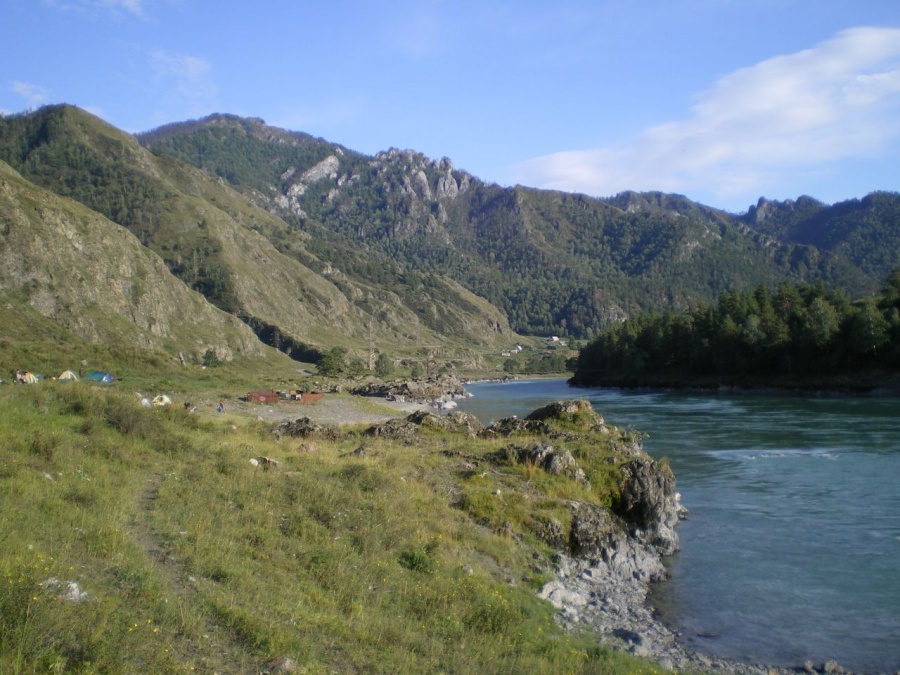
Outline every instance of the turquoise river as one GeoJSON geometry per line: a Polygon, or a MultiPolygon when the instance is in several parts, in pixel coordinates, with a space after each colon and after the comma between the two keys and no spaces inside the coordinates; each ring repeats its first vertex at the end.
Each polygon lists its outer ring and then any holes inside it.
{"type": "Polygon", "coordinates": [[[660,393],[571,388],[562,380],[524,380],[505,383],[473,383],[466,388],[474,395],[458,406],[477,415],[485,423],[514,415],[522,416],[550,401],[587,398],[609,423],[646,432],[645,449],[651,456],[670,459],[689,517],[680,525],[681,551],[667,560],[671,578],[653,588],[652,601],[664,622],[680,633],[683,644],[701,651],[748,662],[782,666],[802,666],[808,659],[818,665],[832,659],[858,673],[892,673],[900,671],[900,399],[891,397],[660,393]]]}

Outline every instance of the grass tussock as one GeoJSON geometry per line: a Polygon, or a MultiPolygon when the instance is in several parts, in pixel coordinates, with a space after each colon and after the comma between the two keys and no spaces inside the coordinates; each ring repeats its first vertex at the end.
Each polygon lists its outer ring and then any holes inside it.
{"type": "Polygon", "coordinates": [[[539,534],[551,524],[567,532],[566,498],[609,500],[613,482],[604,482],[612,445],[576,448],[592,482],[587,487],[526,465],[491,462],[507,441],[472,439],[464,435],[424,432],[412,444],[367,439],[362,457],[351,453],[365,442],[354,433],[332,442],[318,440],[316,453],[300,451],[298,439],[277,439],[263,427],[214,424],[178,409],[143,409],[133,395],[77,384],[0,388],[0,617],[0,673],[89,672],[188,672],[257,673],[272,659],[290,657],[302,672],[621,673],[654,670],[650,665],[598,646],[590,637],[566,635],[553,623],[551,607],[536,597],[534,590],[551,577],[553,552],[539,534]],[[276,458],[280,465],[268,470],[249,461],[260,456],[276,458]]]}

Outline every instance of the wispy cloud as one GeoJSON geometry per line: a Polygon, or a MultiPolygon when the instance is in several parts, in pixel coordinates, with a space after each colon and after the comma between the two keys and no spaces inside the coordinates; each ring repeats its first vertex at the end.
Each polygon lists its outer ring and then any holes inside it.
{"type": "Polygon", "coordinates": [[[18,81],[11,82],[10,90],[14,93],[24,98],[28,108],[36,108],[45,103],[49,98],[50,92],[46,88],[30,83],[18,81]]]}
{"type": "Polygon", "coordinates": [[[208,60],[194,55],[174,53],[162,50],[156,50],[150,56],[150,64],[154,74],[155,81],[169,87],[168,101],[184,109],[187,113],[192,115],[204,113],[218,93],[218,88],[212,80],[212,66],[208,60]]]}
{"type": "Polygon", "coordinates": [[[101,10],[124,11],[139,17],[145,16],[145,6],[149,0],[43,0],[46,4],[66,10],[101,10]]]}
{"type": "Polygon", "coordinates": [[[774,185],[785,172],[815,171],[830,163],[848,159],[875,156],[900,140],[900,29],[863,27],[844,31],[810,49],[770,59],[720,78],[710,89],[698,95],[686,119],[656,126],[622,143],[604,148],[566,151],[532,159],[516,167],[515,181],[544,188],[607,195],[628,189],[710,193],[723,199],[756,194],[762,187],[774,185]]]}

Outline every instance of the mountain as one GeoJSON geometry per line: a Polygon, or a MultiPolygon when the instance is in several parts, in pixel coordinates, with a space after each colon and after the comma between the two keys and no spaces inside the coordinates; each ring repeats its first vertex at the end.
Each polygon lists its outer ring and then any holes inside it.
{"type": "MultiPolygon", "coordinates": [[[[586,337],[641,310],[684,309],[726,291],[821,280],[854,296],[876,290],[900,260],[900,194],[880,193],[830,207],[805,197],[785,203],[762,201],[743,215],[733,215],[672,194],[627,192],[605,199],[518,186],[508,188],[486,183],[457,168],[447,158],[430,159],[414,151],[393,149],[370,156],[307,134],[274,128],[257,119],[223,115],[169,125],[134,137],[73,106],[55,104],[27,114],[0,117],[0,159],[11,167],[20,190],[4,202],[3,222],[15,222],[8,213],[27,212],[22,200],[44,201],[107,227],[120,226],[174,279],[250,329],[263,342],[297,358],[312,358],[336,346],[362,357],[374,347],[398,356],[434,353],[474,365],[482,353],[508,347],[526,335],[586,337]]],[[[87,293],[98,314],[113,312],[146,320],[136,294],[115,294],[114,282],[87,293]]],[[[192,351],[213,341],[153,340],[151,331],[139,343],[192,351]]],[[[224,337],[214,344],[225,353],[249,349],[243,341],[224,337]]],[[[2,288],[38,304],[19,282],[5,276],[2,288]]],[[[53,219],[27,224],[54,242],[53,219]]],[[[93,340],[116,332],[83,330],[93,340]]],[[[58,256],[82,254],[59,244],[58,256]]],[[[119,257],[107,247],[99,260],[119,257]]],[[[53,298],[56,287],[45,286],[45,296],[53,298]]],[[[35,270],[52,262],[34,260],[35,270]]]]}
{"type": "Polygon", "coordinates": [[[265,211],[219,179],[172,157],[152,153],[138,144],[135,138],[72,106],[50,106],[31,114],[0,119],[0,157],[38,186],[71,199],[127,229],[185,285],[202,293],[209,302],[253,328],[262,339],[295,356],[309,357],[336,345],[363,352],[372,342],[410,351],[424,347],[464,356],[472,349],[515,341],[504,314],[452,280],[429,274],[410,274],[385,255],[352,247],[346,262],[378,271],[375,275],[349,275],[334,262],[317,258],[312,234],[265,211]]]}
{"type": "MultiPolygon", "coordinates": [[[[264,347],[243,322],[209,304],[202,295],[189,289],[171,274],[161,259],[145,247],[129,231],[72,200],[51,193],[26,181],[4,162],[0,161],[0,289],[6,305],[20,304],[60,326],[65,331],[93,343],[122,342],[150,349],[187,352],[199,361],[208,349],[220,359],[230,359],[234,354],[260,355],[264,347]]],[[[23,327],[6,315],[0,337],[11,338],[7,330],[23,327]]],[[[32,326],[33,316],[22,325],[32,326]]]]}
{"type": "Polygon", "coordinates": [[[781,202],[761,198],[756,205],[751,207],[743,220],[757,231],[766,233],[782,241],[815,247],[819,251],[836,255],[871,278],[886,279],[891,270],[900,266],[900,194],[888,192],[874,192],[861,199],[852,199],[828,206],[807,196],[781,202]]]}
{"type": "Polygon", "coordinates": [[[681,195],[629,192],[605,199],[519,187],[505,188],[483,182],[454,167],[448,159],[432,160],[417,152],[393,149],[370,157],[312,136],[268,127],[262,120],[215,115],[201,120],[167,126],[139,136],[140,142],[157,153],[177,157],[223,179],[261,206],[313,235],[315,254],[367,279],[371,271],[351,261],[356,250],[385,254],[408,269],[451,278],[504,310],[514,330],[529,334],[564,333],[582,337],[640,310],[685,309],[698,300],[710,301],[723,291],[794,281],[824,280],[856,294],[875,290],[889,271],[881,266],[861,269],[842,249],[821,249],[809,241],[782,238],[779,231],[755,228],[744,218],[692,202],[681,195]]]}

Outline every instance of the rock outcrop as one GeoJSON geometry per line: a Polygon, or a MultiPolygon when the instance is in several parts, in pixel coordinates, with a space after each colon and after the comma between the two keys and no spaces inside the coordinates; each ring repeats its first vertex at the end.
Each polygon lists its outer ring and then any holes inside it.
{"type": "Polygon", "coordinates": [[[444,403],[458,399],[465,398],[469,395],[461,381],[453,376],[447,375],[423,380],[405,380],[390,382],[371,382],[350,389],[350,393],[362,396],[372,396],[383,397],[393,401],[434,405],[439,406],[444,403]]]}
{"type": "Polygon", "coordinates": [[[620,499],[615,511],[628,525],[631,536],[640,542],[652,546],[662,555],[671,555],[679,549],[678,536],[674,528],[686,514],[686,510],[680,504],[680,498],[675,489],[675,478],[669,466],[644,456],[635,458],[621,467],[620,499]]]}
{"type": "Polygon", "coordinates": [[[396,419],[370,427],[364,433],[368,436],[382,437],[396,439],[412,439],[422,427],[451,431],[462,432],[474,437],[484,429],[484,425],[473,414],[457,411],[453,412],[447,415],[437,415],[428,411],[417,411],[402,419],[396,419]]]}
{"type": "Polygon", "coordinates": [[[273,435],[280,439],[286,436],[292,438],[314,438],[328,440],[333,440],[341,437],[341,432],[337,428],[330,425],[318,424],[314,422],[308,417],[304,417],[291,421],[286,421],[276,426],[272,431],[273,435]]]}
{"type": "MultiPolygon", "coordinates": [[[[647,603],[650,584],[664,580],[668,574],[661,558],[677,551],[680,543],[674,527],[687,514],[675,489],[675,477],[669,466],[645,455],[637,441],[618,445],[618,456],[626,458],[620,466],[619,497],[611,508],[579,501],[569,501],[572,520],[567,541],[560,523],[551,521],[535,523],[534,533],[561,552],[555,578],[538,592],[558,609],[557,620],[569,630],[593,630],[604,643],[656,661],[666,670],[719,671],[741,675],[770,675],[789,671],[723,659],[695,652],[681,645],[672,631],[658,620],[647,603]]],[[[612,433],[597,414],[599,422],[591,417],[583,402],[566,401],[548,405],[520,421],[530,425],[560,423],[586,426],[600,433],[612,433]]]]}

